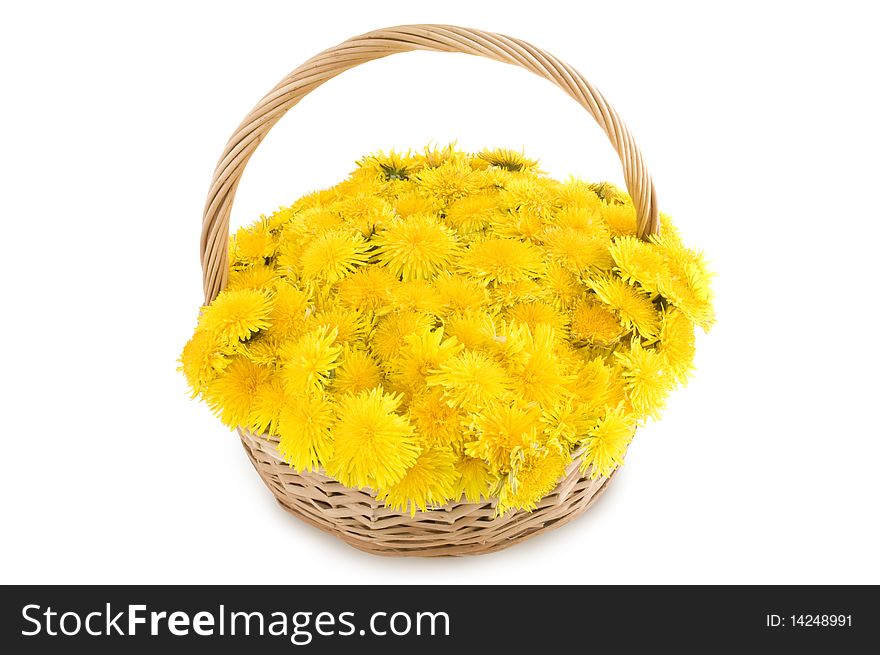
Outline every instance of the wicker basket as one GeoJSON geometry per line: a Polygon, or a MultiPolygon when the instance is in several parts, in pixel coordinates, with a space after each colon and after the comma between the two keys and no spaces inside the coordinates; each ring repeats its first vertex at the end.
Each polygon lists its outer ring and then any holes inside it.
{"type": "MultiPolygon", "coordinates": [[[[633,200],[637,215],[639,236],[646,238],[660,229],[654,185],[628,129],[598,91],[576,71],[548,53],[518,39],[478,30],[442,25],[409,25],[375,31],[352,38],[311,58],[288,75],[256,105],[231,137],[217,166],[204,210],[201,249],[205,302],[210,303],[227,284],[229,217],[236,189],[249,158],[273,125],[308,93],[335,76],[362,63],[396,53],[417,50],[466,53],[518,65],[555,83],[589,112],[606,133],[622,162],[627,189],[633,200]]],[[[340,538],[359,549],[376,554],[403,556],[432,556],[478,554],[499,550],[572,520],[588,508],[608,486],[610,478],[592,478],[580,472],[576,457],[557,487],[531,512],[517,511],[495,519],[494,500],[452,503],[414,515],[390,510],[366,490],[351,489],[319,473],[297,473],[279,457],[274,440],[239,429],[240,439],[257,472],[282,506],[297,517],[340,538]]]]}

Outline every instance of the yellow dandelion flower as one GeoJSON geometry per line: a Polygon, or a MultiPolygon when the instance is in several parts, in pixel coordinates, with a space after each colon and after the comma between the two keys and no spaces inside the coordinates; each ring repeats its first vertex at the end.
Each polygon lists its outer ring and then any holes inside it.
{"type": "Polygon", "coordinates": [[[461,198],[450,203],[445,211],[445,221],[461,235],[470,235],[481,231],[488,227],[498,213],[498,202],[497,195],[493,193],[483,192],[461,198]]]}
{"type": "Polygon", "coordinates": [[[430,279],[438,272],[448,267],[458,248],[455,234],[431,215],[416,215],[408,218],[395,220],[371,240],[377,247],[376,258],[396,276],[401,277],[403,281],[418,279],[430,279]]]}
{"type": "Polygon", "coordinates": [[[493,149],[485,149],[476,156],[490,165],[514,172],[529,171],[538,172],[536,168],[538,161],[527,158],[523,153],[508,149],[498,148],[493,149]]]}
{"type": "Polygon", "coordinates": [[[441,506],[454,498],[458,489],[459,474],[456,468],[456,457],[450,448],[438,447],[430,447],[422,450],[415,462],[397,483],[380,491],[378,497],[384,501],[386,507],[399,511],[410,511],[411,516],[415,516],[416,510],[427,511],[429,506],[441,506]]]}
{"type": "Polygon", "coordinates": [[[554,193],[539,178],[529,175],[510,177],[499,194],[499,205],[501,209],[510,210],[525,216],[531,215],[540,220],[548,219],[557,208],[557,202],[554,193]]]}
{"type": "Polygon", "coordinates": [[[466,162],[451,160],[443,163],[438,166],[426,168],[418,173],[415,178],[422,189],[445,204],[462,197],[477,193],[482,187],[482,179],[478,173],[474,172],[466,162]]]}
{"type": "Polygon", "coordinates": [[[180,364],[179,370],[183,372],[192,391],[193,398],[204,391],[207,384],[211,382],[227,365],[229,361],[221,352],[223,345],[215,333],[203,330],[197,330],[184,347],[179,360],[180,364]]]}
{"type": "Polygon", "coordinates": [[[558,359],[565,370],[573,375],[579,370],[588,359],[582,352],[583,348],[577,347],[573,345],[567,335],[563,334],[555,341],[555,354],[558,359]]]}
{"type": "Polygon", "coordinates": [[[460,455],[455,464],[459,477],[459,488],[454,496],[460,499],[463,494],[468,502],[475,503],[491,497],[498,480],[497,476],[490,473],[486,462],[478,458],[460,455]]]}
{"type": "Polygon", "coordinates": [[[257,387],[255,391],[246,425],[248,429],[257,434],[273,435],[277,434],[278,424],[281,412],[287,402],[287,397],[281,380],[276,377],[271,377],[257,387]]]}
{"type": "MultiPolygon", "coordinates": [[[[327,232],[336,231],[345,232],[347,226],[339,214],[328,207],[315,207],[301,212],[297,215],[296,220],[291,222],[283,229],[281,245],[279,256],[279,261],[288,256],[287,247],[292,241],[299,249],[307,245],[319,236],[327,232]]],[[[298,262],[290,262],[292,266],[297,266],[298,262]]]]}
{"type": "Polygon", "coordinates": [[[675,382],[674,377],[662,354],[653,349],[644,349],[638,339],[632,341],[629,351],[616,351],[614,354],[622,367],[628,398],[634,410],[639,416],[657,418],[665,403],[665,399],[675,382]]]}
{"type": "Polygon", "coordinates": [[[236,354],[242,354],[254,363],[260,364],[275,369],[280,365],[280,360],[279,351],[282,345],[290,340],[291,335],[279,336],[274,335],[270,332],[262,333],[251,339],[235,347],[236,354]]]}
{"type": "Polygon", "coordinates": [[[235,245],[237,257],[244,261],[261,263],[265,260],[274,256],[278,246],[278,236],[271,231],[268,220],[263,217],[252,226],[241,228],[235,233],[235,245]]]}
{"type": "Polygon", "coordinates": [[[433,322],[431,318],[423,314],[411,311],[401,311],[389,314],[380,319],[370,340],[373,351],[383,362],[388,362],[397,357],[404,344],[407,336],[426,330],[433,326],[433,322]]]}
{"type": "Polygon", "coordinates": [[[637,219],[635,209],[631,203],[624,204],[611,203],[602,206],[602,217],[609,228],[612,236],[635,236],[637,233],[637,219]]]}
{"type": "Polygon", "coordinates": [[[459,409],[452,407],[446,402],[441,388],[434,388],[415,395],[409,405],[408,410],[410,418],[416,429],[417,434],[423,443],[429,446],[450,446],[461,443],[463,433],[461,423],[463,419],[463,414],[459,409]]]}
{"type": "Polygon", "coordinates": [[[433,286],[436,293],[439,306],[434,313],[447,315],[472,309],[476,309],[483,305],[488,299],[486,289],[482,284],[463,275],[448,273],[442,273],[435,279],[433,286]]]}
{"type": "Polygon", "coordinates": [[[394,209],[398,216],[404,219],[416,215],[434,215],[438,213],[442,207],[442,203],[438,200],[418,190],[411,190],[401,194],[394,200],[393,205],[394,209]]]}
{"type": "Polygon", "coordinates": [[[284,344],[280,349],[279,358],[282,363],[281,375],[286,389],[291,395],[312,391],[320,391],[329,382],[330,374],[339,364],[338,359],[342,349],[334,343],[337,335],[335,330],[320,328],[306,334],[294,341],[284,344]]]}
{"type": "Polygon", "coordinates": [[[659,315],[650,298],[637,288],[616,277],[605,277],[588,281],[589,285],[600,300],[617,312],[624,327],[628,330],[635,328],[639,333],[648,338],[655,337],[659,329],[659,315]]]}
{"type": "Polygon", "coordinates": [[[318,282],[335,283],[354,271],[359,266],[365,265],[369,258],[367,251],[369,247],[367,243],[362,237],[342,231],[330,231],[319,236],[303,250],[300,263],[303,278],[307,281],[318,282]]]}
{"type": "Polygon", "coordinates": [[[499,499],[496,512],[499,516],[512,509],[522,509],[530,512],[537,508],[539,502],[554,489],[565,475],[566,467],[570,461],[570,455],[554,449],[541,450],[531,448],[523,452],[523,457],[517,460],[514,468],[510,471],[504,484],[499,491],[499,499]]]}
{"type": "Polygon", "coordinates": [[[559,310],[568,309],[576,302],[581,292],[581,288],[576,277],[563,266],[557,262],[551,262],[546,268],[541,281],[542,285],[547,291],[549,295],[547,299],[559,310]]]}
{"type": "Polygon", "coordinates": [[[609,477],[615,468],[623,463],[626,450],[634,435],[635,429],[635,424],[632,418],[628,416],[621,405],[614,409],[608,410],[605,414],[588,433],[587,437],[583,440],[585,451],[581,466],[581,472],[590,471],[590,477],[594,479],[600,476],[609,477]]]}
{"type": "Polygon", "coordinates": [[[337,288],[339,302],[345,306],[365,311],[380,313],[385,313],[390,310],[393,291],[400,281],[386,269],[375,266],[369,266],[360,269],[340,282],[337,288]]]}
{"type": "Polygon", "coordinates": [[[286,282],[278,281],[274,287],[274,294],[272,310],[269,317],[271,328],[270,332],[280,338],[290,338],[298,335],[304,327],[309,309],[309,298],[306,293],[286,282]]]}
{"type": "Polygon", "coordinates": [[[533,245],[516,240],[493,237],[472,244],[470,248],[462,253],[459,264],[463,272],[485,282],[497,284],[515,282],[541,275],[545,269],[545,263],[541,251],[533,245]]]}
{"type": "Polygon", "coordinates": [[[603,238],[591,236],[573,228],[554,228],[544,233],[544,248],[551,257],[574,273],[579,274],[591,269],[600,270],[609,270],[613,264],[608,248],[607,241],[603,238]]]}
{"type": "Polygon", "coordinates": [[[411,394],[422,390],[426,387],[425,377],[463,349],[454,336],[444,339],[444,332],[442,327],[435,330],[424,329],[405,337],[405,343],[397,357],[389,363],[390,372],[389,377],[397,385],[411,394]]]}
{"type": "Polygon", "coordinates": [[[557,187],[556,195],[558,204],[564,209],[571,208],[588,210],[593,213],[599,213],[601,219],[602,201],[590,185],[581,180],[574,178],[569,178],[566,182],[557,187]]]}
{"type": "Polygon", "coordinates": [[[512,403],[492,403],[485,407],[480,413],[473,416],[473,440],[466,444],[466,454],[472,457],[477,457],[488,462],[491,471],[505,472],[510,470],[512,454],[528,449],[539,442],[539,436],[543,431],[540,421],[541,411],[536,405],[526,406],[512,403]]]}
{"type": "Polygon", "coordinates": [[[575,307],[572,313],[570,328],[570,336],[573,344],[593,344],[604,347],[608,347],[617,342],[624,333],[624,329],[617,317],[610,310],[607,305],[589,300],[581,300],[575,307]]]}
{"type": "Polygon", "coordinates": [[[455,338],[468,349],[478,349],[490,346],[495,333],[495,325],[492,316],[480,311],[463,311],[448,316],[444,321],[444,327],[446,334],[455,338]]]}
{"type": "Polygon", "coordinates": [[[506,311],[506,317],[526,325],[533,331],[542,325],[551,327],[560,332],[565,332],[567,328],[567,321],[565,316],[558,311],[549,303],[540,301],[515,304],[506,311]]]}
{"type": "Polygon", "coordinates": [[[234,235],[230,235],[227,241],[227,250],[229,265],[231,270],[234,270],[239,267],[248,265],[248,262],[244,261],[237,253],[234,235]]]}
{"type": "Polygon", "coordinates": [[[544,215],[533,212],[526,209],[520,210],[510,210],[506,212],[497,212],[491,226],[492,233],[505,238],[522,239],[535,243],[540,243],[548,225],[544,215]]]}
{"type": "Polygon", "coordinates": [[[602,358],[595,358],[586,362],[578,371],[575,379],[570,388],[578,398],[582,402],[592,410],[596,410],[604,407],[616,400],[613,388],[613,381],[615,372],[613,368],[605,363],[602,358]]]}
{"type": "Polygon", "coordinates": [[[285,228],[293,219],[296,213],[291,207],[281,207],[269,216],[265,217],[269,230],[275,232],[279,232],[285,228]]]}
{"type": "Polygon", "coordinates": [[[382,176],[385,180],[407,180],[419,167],[418,159],[409,152],[403,153],[392,150],[387,154],[379,151],[357,161],[357,165],[382,176]]]}
{"type": "Polygon", "coordinates": [[[622,204],[631,202],[629,195],[618,187],[609,182],[600,182],[588,185],[591,190],[604,202],[610,204],[622,204]]]}
{"type": "Polygon", "coordinates": [[[391,223],[395,215],[394,210],[390,203],[381,198],[371,195],[363,194],[343,200],[333,205],[332,209],[340,215],[346,223],[356,230],[363,238],[368,238],[382,227],[391,223]]]}
{"type": "Polygon", "coordinates": [[[396,285],[391,292],[393,306],[401,310],[409,310],[431,314],[440,314],[443,310],[443,305],[441,297],[434,285],[427,280],[415,279],[406,282],[402,282],[396,285]]]}
{"type": "Polygon", "coordinates": [[[606,403],[607,407],[615,407],[622,404],[627,406],[628,411],[632,408],[625,377],[624,376],[624,368],[619,362],[615,362],[612,368],[612,375],[609,381],[608,390],[608,399],[606,403]]]}
{"type": "Polygon", "coordinates": [[[333,452],[333,440],[331,434],[331,429],[335,421],[335,408],[331,401],[321,393],[300,394],[291,399],[281,410],[278,423],[279,443],[278,449],[283,458],[297,471],[319,471],[331,457],[333,452]]]}
{"type": "Polygon", "coordinates": [[[270,326],[269,317],[273,306],[269,296],[265,290],[240,289],[221,292],[209,305],[203,308],[199,321],[199,328],[214,334],[223,341],[233,341],[246,340],[253,334],[270,326]]]}
{"type": "MultiPolygon", "coordinates": [[[[540,175],[532,175],[533,178],[546,194],[549,199],[554,210],[561,208],[559,200],[560,194],[565,184],[553,178],[546,177],[542,171],[540,175]]],[[[526,177],[525,172],[520,177],[526,177]]]]}
{"type": "Polygon", "coordinates": [[[671,217],[661,211],[659,214],[660,220],[660,234],[663,235],[664,239],[671,239],[680,242],[681,238],[678,228],[672,223],[671,217]]]}
{"type": "Polygon", "coordinates": [[[495,193],[506,188],[512,181],[521,177],[520,174],[496,167],[488,167],[483,160],[477,160],[480,164],[477,166],[471,166],[481,174],[483,190],[491,193],[495,193]]]}
{"type": "Polygon", "coordinates": [[[520,361],[525,350],[531,339],[531,334],[529,328],[526,324],[513,321],[502,320],[496,321],[489,315],[488,320],[484,321],[481,328],[484,336],[483,349],[493,355],[495,359],[507,365],[520,361]]]}
{"type": "Polygon", "coordinates": [[[592,425],[593,411],[586,405],[568,398],[564,398],[542,409],[541,421],[544,425],[544,432],[554,441],[565,444],[570,447],[584,437],[588,428],[592,425]]]}
{"type": "MultiPolygon", "coordinates": [[[[404,180],[391,180],[384,183],[378,194],[391,205],[395,216],[403,216],[398,209],[398,203],[399,199],[415,192],[418,193],[418,188],[412,181],[404,180]]],[[[435,213],[438,211],[437,207],[442,206],[438,203],[432,203],[430,206],[413,213],[435,213]]],[[[406,202],[400,206],[406,209],[406,202]]]]}
{"type": "Polygon", "coordinates": [[[659,292],[673,305],[680,310],[706,332],[715,322],[714,310],[712,306],[711,297],[702,296],[694,291],[695,285],[681,278],[676,278],[662,282],[659,292]]]}
{"type": "MultiPolygon", "coordinates": [[[[600,207],[569,206],[561,208],[554,216],[553,221],[558,228],[565,230],[573,230],[588,236],[607,241],[610,237],[610,231],[602,216],[600,207]]],[[[597,205],[601,205],[597,198],[597,205]]]]}
{"type": "Polygon", "coordinates": [[[485,405],[507,395],[510,385],[510,381],[504,369],[497,363],[481,352],[463,351],[439,366],[438,371],[427,376],[427,385],[432,386],[439,386],[443,388],[447,400],[452,406],[468,408],[485,405]]]}
{"type": "Polygon", "coordinates": [[[389,180],[382,180],[380,177],[380,182],[378,188],[374,193],[388,203],[392,208],[394,217],[399,215],[396,207],[397,199],[401,196],[418,189],[412,181],[399,179],[389,180]]]}
{"type": "Polygon", "coordinates": [[[520,355],[510,368],[509,373],[515,397],[531,402],[537,402],[543,405],[550,405],[560,401],[567,394],[566,385],[573,380],[573,376],[566,374],[562,369],[561,362],[555,353],[556,339],[556,331],[548,324],[539,324],[534,331],[526,331],[525,345],[520,355]]]}
{"type": "Polygon", "coordinates": [[[668,238],[665,242],[662,238],[658,238],[658,242],[662,247],[668,263],[673,272],[673,276],[680,276],[685,279],[697,298],[707,303],[711,301],[712,294],[710,286],[713,273],[709,271],[708,265],[702,252],[689,249],[681,245],[674,245],[674,239],[668,238]]]}
{"type": "Polygon", "coordinates": [[[226,290],[250,289],[258,290],[272,287],[276,278],[277,273],[274,267],[263,264],[257,264],[236,270],[230,271],[228,282],[226,290]]]}
{"type": "Polygon", "coordinates": [[[207,403],[224,424],[231,428],[247,424],[251,413],[254,396],[258,388],[271,377],[271,369],[259,365],[239,356],[232,359],[221,374],[208,383],[203,395],[207,403]]]}
{"type": "Polygon", "coordinates": [[[654,237],[654,241],[660,249],[670,273],[668,277],[664,277],[658,284],[660,293],[695,323],[707,331],[715,321],[712,303],[712,294],[710,286],[712,276],[701,253],[686,248],[673,236],[654,237]]]}
{"type": "Polygon", "coordinates": [[[632,283],[637,283],[648,292],[657,293],[663,280],[670,276],[670,272],[662,254],[654,244],[646,242],[634,237],[625,236],[614,239],[609,249],[620,276],[625,280],[632,283]]]}
{"type": "Polygon", "coordinates": [[[660,339],[658,349],[676,380],[682,384],[686,382],[693,368],[693,362],[695,351],[695,343],[694,324],[681,312],[671,308],[665,311],[661,320],[660,339]]]}
{"type": "Polygon", "coordinates": [[[488,161],[481,158],[477,155],[469,155],[467,159],[468,165],[475,171],[483,173],[490,170],[504,170],[504,172],[508,172],[506,169],[492,168],[488,161]]]}
{"type": "Polygon", "coordinates": [[[342,307],[333,307],[310,314],[306,322],[307,329],[311,330],[323,328],[326,332],[335,331],[336,336],[335,344],[345,344],[357,341],[363,337],[367,328],[365,317],[359,310],[342,307]]]}
{"type": "Polygon", "coordinates": [[[407,418],[396,413],[400,403],[400,398],[386,393],[380,388],[341,397],[338,402],[338,417],[333,429],[334,451],[326,465],[327,472],[346,486],[356,488],[387,489],[401,480],[408,469],[415,464],[419,451],[413,428],[407,418]]]}
{"type": "Polygon", "coordinates": [[[497,309],[521,303],[528,303],[538,301],[546,296],[546,289],[537,281],[533,279],[522,279],[517,281],[493,285],[489,291],[490,303],[497,309]]]}
{"type": "Polygon", "coordinates": [[[336,192],[332,189],[325,189],[312,192],[302,197],[293,204],[290,208],[291,212],[298,213],[308,209],[327,207],[336,201],[336,192]]]}
{"type": "Polygon", "coordinates": [[[358,167],[350,173],[347,178],[333,187],[337,194],[339,200],[337,202],[354,197],[370,195],[379,195],[387,185],[389,181],[385,179],[383,174],[378,170],[368,167],[358,167]]]}
{"type": "Polygon", "coordinates": [[[346,348],[341,362],[335,373],[332,383],[333,390],[340,394],[350,393],[355,394],[379,386],[382,380],[382,371],[375,359],[367,351],[346,348]]]}
{"type": "Polygon", "coordinates": [[[278,277],[291,283],[295,283],[299,281],[301,270],[302,247],[296,241],[282,239],[277,255],[274,261],[274,268],[278,277]]]}
{"type": "Polygon", "coordinates": [[[439,167],[445,163],[462,164],[466,164],[468,160],[467,155],[455,149],[455,143],[440,147],[425,147],[422,152],[415,155],[417,161],[419,166],[431,168],[439,167]]]}

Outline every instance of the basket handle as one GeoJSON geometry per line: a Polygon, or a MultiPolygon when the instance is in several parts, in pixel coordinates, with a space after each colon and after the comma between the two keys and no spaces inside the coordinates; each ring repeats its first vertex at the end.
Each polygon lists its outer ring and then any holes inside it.
{"type": "Polygon", "coordinates": [[[587,110],[605,132],[621,160],[627,189],[636,208],[638,237],[646,238],[659,232],[658,206],[653,182],[629,130],[600,92],[572,68],[552,55],[521,40],[490,32],[447,25],[407,25],[373,31],[350,39],[311,58],[289,74],[254,107],[230,138],[216,167],[204,210],[201,240],[201,259],[206,304],[214,299],[227,284],[229,219],[236,190],[247,162],[261,141],[280,118],[310,92],[339,74],[360,64],[396,53],[419,50],[472,54],[519,66],[553,82],[587,110]]]}

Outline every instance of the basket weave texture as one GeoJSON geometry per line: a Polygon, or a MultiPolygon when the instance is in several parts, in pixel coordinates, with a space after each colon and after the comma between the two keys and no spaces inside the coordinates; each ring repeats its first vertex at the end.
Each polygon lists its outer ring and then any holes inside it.
{"type": "Polygon", "coordinates": [[[378,555],[435,557],[477,554],[501,550],[543,532],[565,524],[578,516],[593,504],[607,487],[611,479],[599,477],[591,480],[580,473],[577,458],[568,466],[565,475],[553,492],[543,498],[533,512],[516,511],[496,518],[496,500],[485,500],[479,503],[457,502],[412,515],[388,509],[368,491],[352,489],[320,473],[306,472],[298,473],[279,457],[276,440],[239,429],[243,446],[257,472],[284,509],[310,524],[334,535],[358,549],[378,555]]]}
{"type": "MultiPolygon", "coordinates": [[[[520,66],[554,83],[585,108],[605,132],[620,158],[627,188],[635,206],[639,237],[646,238],[659,231],[659,216],[654,184],[628,129],[602,95],[575,70],[548,53],[520,40],[491,32],[444,25],[409,25],[374,31],[346,41],[311,58],[289,74],[257,104],[232,135],[218,163],[204,210],[201,249],[205,304],[210,303],[227,284],[229,219],[235,192],[249,158],[275,123],[307,94],[336,75],[360,64],[396,53],[417,50],[464,53],[520,66]]],[[[354,490],[318,472],[298,473],[280,458],[275,440],[239,429],[242,445],[261,478],[283,507],[299,518],[338,537],[357,548],[375,554],[399,556],[433,556],[478,554],[500,550],[537,534],[562,525],[584,512],[605,491],[611,478],[590,478],[590,471],[581,472],[576,456],[556,488],[532,512],[516,511],[496,518],[495,501],[450,503],[415,515],[389,510],[367,490],[354,490]]]]}

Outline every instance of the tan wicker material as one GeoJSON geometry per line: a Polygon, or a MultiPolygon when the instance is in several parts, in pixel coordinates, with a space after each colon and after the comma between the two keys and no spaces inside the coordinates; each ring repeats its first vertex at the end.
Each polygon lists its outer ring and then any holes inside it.
{"type": "Polygon", "coordinates": [[[494,499],[477,503],[457,502],[412,515],[388,509],[368,492],[349,488],[319,473],[298,473],[281,459],[277,451],[277,439],[254,435],[239,428],[242,443],[256,470],[283,508],[304,521],[332,534],[358,549],[378,555],[435,557],[479,554],[501,550],[545,531],[561,526],[577,517],[595,502],[607,487],[611,479],[601,477],[591,480],[580,473],[578,460],[571,462],[557,488],[543,499],[533,512],[516,511],[496,518],[494,499]]]}
{"type": "MultiPolygon", "coordinates": [[[[556,84],[589,112],[604,131],[621,159],[627,188],[636,208],[639,236],[645,238],[659,232],[659,213],[653,182],[628,129],[602,95],[574,69],[544,51],[518,39],[479,30],[445,25],[408,25],[374,31],[355,37],[316,55],[295,69],[258,103],[234,132],[218,162],[204,210],[201,249],[205,304],[214,299],[227,283],[229,218],[237,186],[249,158],[274,124],[306,95],[326,81],[360,64],[396,53],[419,50],[473,54],[522,67],[556,84]]],[[[297,517],[340,538],[359,549],[376,554],[406,556],[432,556],[478,554],[500,550],[535,535],[568,522],[587,509],[607,487],[610,478],[589,479],[589,471],[582,475],[576,458],[555,490],[542,500],[534,512],[517,511],[495,518],[494,501],[452,503],[414,515],[388,510],[366,490],[353,490],[320,473],[297,473],[278,457],[275,441],[240,430],[241,441],[257,472],[282,506],[297,517]]]]}

